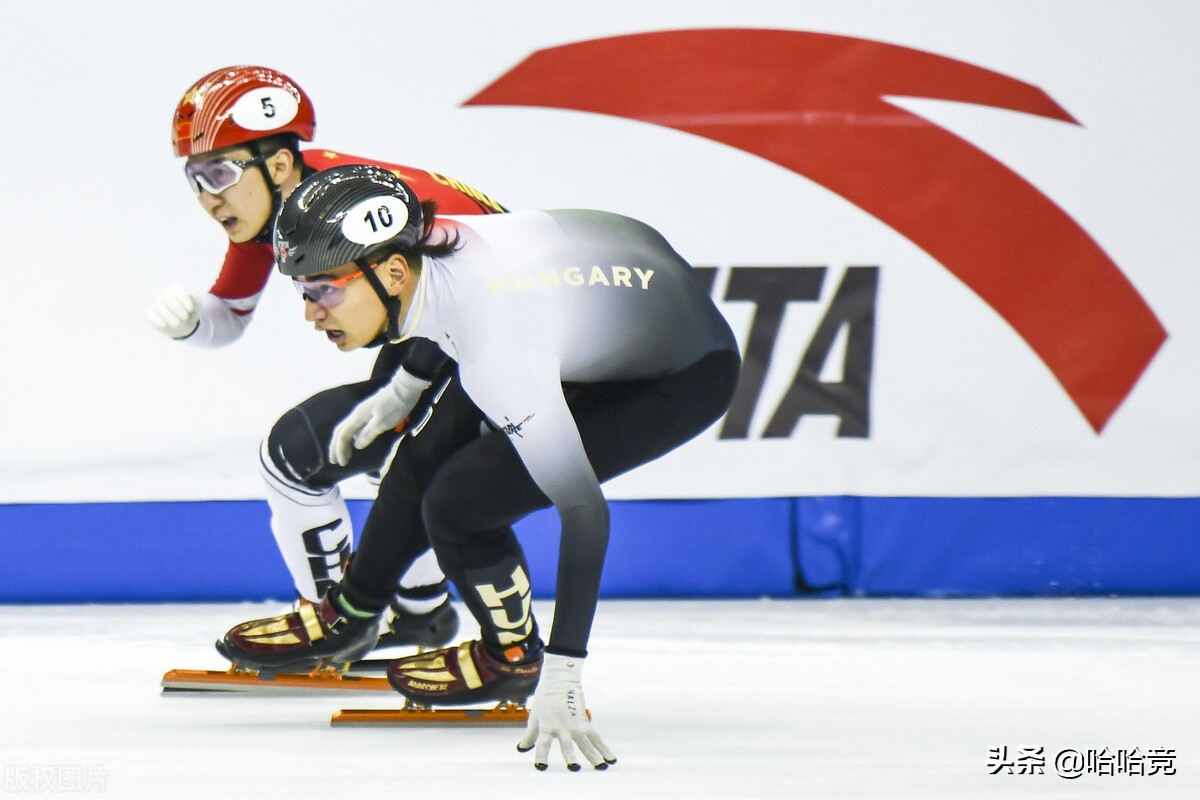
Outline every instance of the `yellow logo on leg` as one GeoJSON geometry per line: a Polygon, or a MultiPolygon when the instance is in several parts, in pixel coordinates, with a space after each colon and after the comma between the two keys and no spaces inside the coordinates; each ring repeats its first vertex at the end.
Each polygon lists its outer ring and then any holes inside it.
{"type": "Polygon", "coordinates": [[[530,581],[519,563],[514,569],[511,576],[512,585],[500,592],[493,584],[476,584],[474,588],[490,611],[492,622],[498,629],[499,642],[503,645],[515,643],[524,640],[532,633],[530,581]],[[504,600],[515,595],[520,598],[520,609],[518,619],[512,620],[504,608],[504,600]]]}

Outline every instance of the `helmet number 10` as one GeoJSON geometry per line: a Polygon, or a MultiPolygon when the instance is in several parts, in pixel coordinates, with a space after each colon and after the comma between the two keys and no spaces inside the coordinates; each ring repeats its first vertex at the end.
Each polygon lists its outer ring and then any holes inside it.
{"type": "Polygon", "coordinates": [[[388,241],[404,230],[408,222],[408,212],[403,200],[397,197],[380,196],[376,195],[363,200],[347,211],[341,226],[342,233],[349,241],[365,246],[370,246],[388,241]]]}
{"type": "Polygon", "coordinates": [[[392,215],[390,209],[385,206],[381,206],[377,209],[368,211],[364,217],[364,221],[370,225],[373,232],[377,232],[382,228],[390,228],[393,224],[394,220],[392,215]]]}

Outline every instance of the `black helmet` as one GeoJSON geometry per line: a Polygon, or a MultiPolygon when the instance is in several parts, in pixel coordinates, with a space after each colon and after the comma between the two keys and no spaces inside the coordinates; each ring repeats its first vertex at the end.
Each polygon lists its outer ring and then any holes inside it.
{"type": "Polygon", "coordinates": [[[285,275],[298,277],[326,272],[344,264],[361,260],[378,251],[411,247],[421,236],[423,221],[420,203],[412,189],[390,171],[372,165],[344,165],[319,172],[303,180],[287,200],[275,221],[272,240],[277,268],[285,275]]]}

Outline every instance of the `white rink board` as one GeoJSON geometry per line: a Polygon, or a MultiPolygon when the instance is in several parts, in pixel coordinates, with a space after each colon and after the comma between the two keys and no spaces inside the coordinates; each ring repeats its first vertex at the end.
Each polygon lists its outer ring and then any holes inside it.
{"type": "MultiPolygon", "coordinates": [[[[148,18],[135,3],[20,5],[8,10],[0,100],[11,123],[2,134],[9,164],[3,208],[13,296],[0,317],[0,503],[259,498],[256,445],[279,414],[314,391],[365,376],[371,354],[341,355],[307,327],[291,288],[273,279],[245,338],[225,351],[202,351],[165,341],[145,323],[144,313],[159,288],[176,281],[202,292],[213,280],[224,251],[224,236],[199,210],[169,149],[168,124],[179,95],[198,77],[226,63],[264,63],[282,69],[303,85],[318,107],[318,145],[435,170],[476,186],[513,208],[596,207],[627,213],[656,225],[694,264],[719,267],[718,293],[734,266],[828,266],[821,300],[789,306],[748,438],[719,441],[715,429],[668,457],[609,484],[608,495],[617,499],[837,494],[915,496],[1195,496],[1200,488],[1200,378],[1200,326],[1196,236],[1200,214],[1200,104],[1200,6],[1184,0],[1156,3],[910,0],[906,2],[611,3],[569,8],[551,2],[398,4],[368,0],[343,13],[316,2],[292,2],[285,13],[219,3],[198,10],[167,5],[148,18]],[[1005,110],[918,98],[894,98],[894,104],[950,131],[1021,176],[1077,222],[1115,262],[1165,328],[1169,338],[1100,433],[1093,429],[1044,364],[1007,322],[920,247],[863,209],[801,175],[725,144],[641,122],[575,111],[461,104],[536,50],[589,39],[640,32],[716,27],[775,28],[862,38],[956,59],[1040,88],[1080,122],[1079,126],[1005,110]],[[838,439],[828,418],[805,418],[787,439],[760,438],[840,277],[852,264],[880,267],[868,439],[838,439]]],[[[753,311],[744,302],[720,304],[744,345],[753,311]]],[[[354,483],[349,495],[370,497],[369,486],[354,483]]]]}

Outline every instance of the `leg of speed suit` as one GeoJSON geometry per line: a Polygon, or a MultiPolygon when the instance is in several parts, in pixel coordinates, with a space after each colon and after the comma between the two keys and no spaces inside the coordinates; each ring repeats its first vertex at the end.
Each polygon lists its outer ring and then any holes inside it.
{"type": "Polygon", "coordinates": [[[260,470],[266,486],[273,534],[300,596],[314,602],[342,577],[343,566],[353,547],[353,531],[348,511],[337,484],[341,480],[379,468],[398,435],[393,433],[382,436],[367,449],[355,453],[350,465],[343,467],[330,464],[327,457],[329,439],[333,428],[358,402],[375,388],[372,383],[364,382],[323,391],[286,412],[277,422],[260,448],[260,470]]]}
{"type": "MultiPolygon", "coordinates": [[[[507,526],[550,503],[529,475],[507,436],[491,433],[465,446],[444,462],[425,494],[423,516],[428,534],[444,570],[485,628],[501,587],[511,587],[513,566],[521,559],[520,545],[507,526]]],[[[564,391],[593,469],[602,482],[656,458],[696,436],[726,411],[736,385],[740,359],[731,351],[717,351],[673,375],[660,380],[566,385],[564,391]]],[[[556,649],[583,655],[599,588],[599,568],[604,552],[578,552],[578,542],[561,541],[557,599],[552,636],[556,649]]]]}
{"type": "MultiPolygon", "coordinates": [[[[349,513],[337,483],[354,475],[377,471],[397,435],[388,434],[368,450],[356,454],[349,467],[339,467],[328,462],[328,447],[333,428],[355,405],[389,379],[404,357],[404,346],[381,346],[369,380],[321,392],[282,415],[260,447],[260,471],[265,483],[273,535],[300,597],[314,602],[342,577],[344,565],[352,549],[354,537],[349,513]]],[[[439,571],[428,583],[443,581],[439,571]]]]}
{"type": "MultiPolygon", "coordinates": [[[[387,593],[416,550],[428,546],[421,510],[422,500],[426,487],[447,457],[467,444],[480,438],[485,419],[453,378],[423,424],[418,424],[396,449],[389,467],[382,480],[377,499],[365,524],[357,551],[342,587],[344,595],[357,607],[377,611],[387,602],[387,593]]],[[[472,502],[469,492],[460,499],[466,503],[472,502]]],[[[512,535],[511,529],[503,529],[500,534],[512,535]]]]}
{"type": "MultiPolygon", "coordinates": [[[[333,428],[362,400],[390,378],[404,352],[403,346],[383,346],[370,380],[320,392],[284,414],[261,446],[260,468],[267,488],[267,498],[272,513],[271,524],[278,546],[301,597],[314,601],[342,577],[344,565],[354,543],[349,512],[336,484],[354,475],[379,472],[400,435],[389,431],[362,451],[354,451],[349,465],[343,467],[329,463],[328,450],[333,428]]],[[[406,568],[393,588],[397,613],[425,614],[447,601],[446,582],[427,544],[407,556],[406,568]]],[[[426,412],[436,394],[431,390],[414,411],[414,423],[426,412]]]]}

